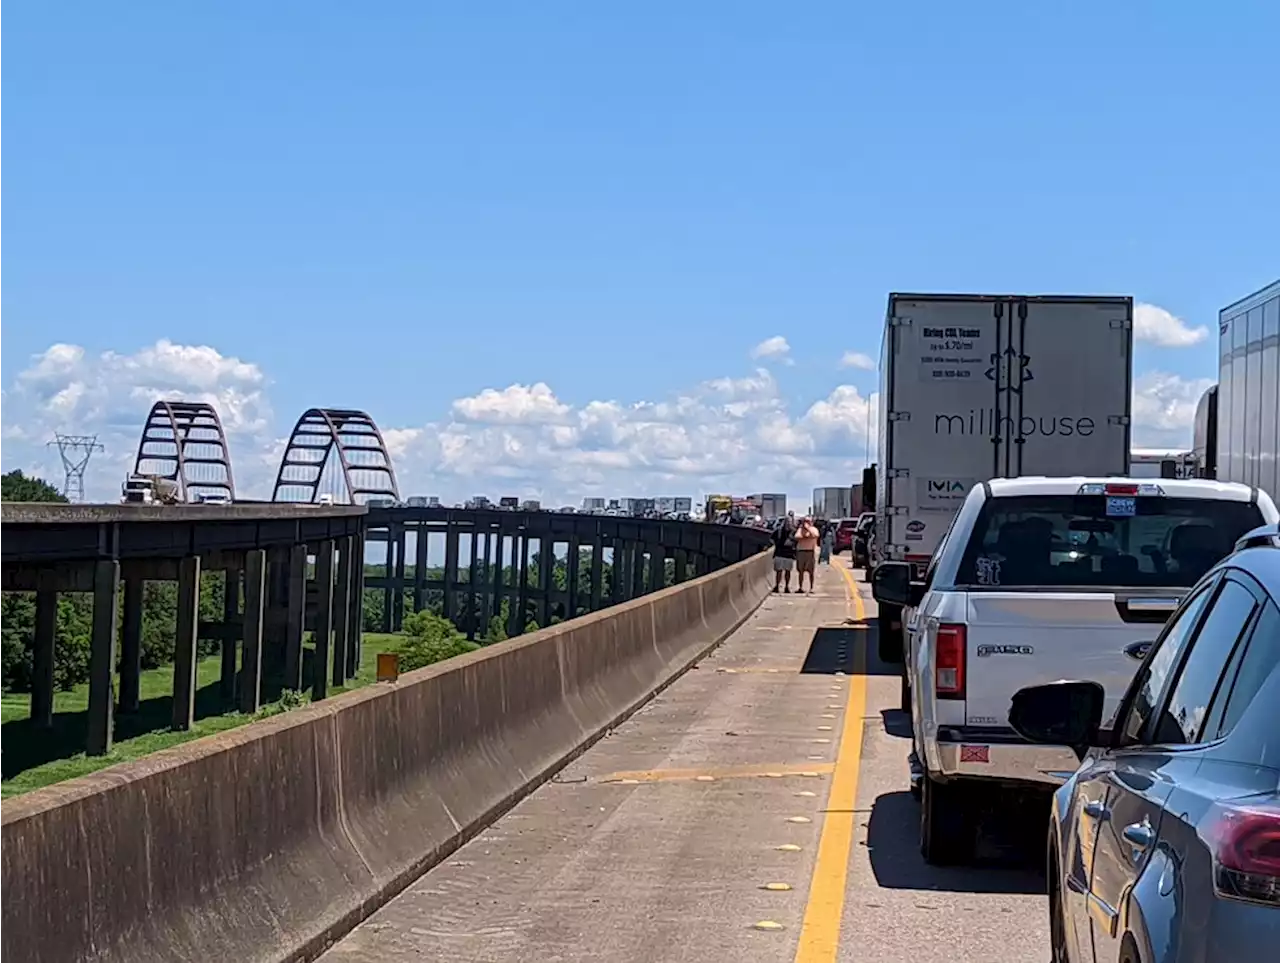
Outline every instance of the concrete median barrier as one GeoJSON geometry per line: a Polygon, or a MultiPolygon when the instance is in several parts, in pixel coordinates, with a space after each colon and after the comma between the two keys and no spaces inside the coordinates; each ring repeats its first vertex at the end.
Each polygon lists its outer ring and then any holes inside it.
{"type": "Polygon", "coordinates": [[[2,817],[3,957],[27,963],[298,960],[312,957],[484,827],[722,640],[756,608],[769,589],[770,556],[764,554],[652,595],[405,675],[395,684],[374,686],[7,801],[2,817]]]}

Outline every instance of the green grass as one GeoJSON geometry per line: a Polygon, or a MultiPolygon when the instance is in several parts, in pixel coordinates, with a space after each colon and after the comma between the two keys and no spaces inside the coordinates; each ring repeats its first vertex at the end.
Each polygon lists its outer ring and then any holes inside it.
{"type": "MultiPolygon", "coordinates": [[[[115,741],[110,754],[91,758],[82,751],[87,725],[88,684],[55,694],[54,727],[50,730],[37,730],[30,724],[30,695],[26,693],[5,693],[0,704],[0,735],[3,741],[3,779],[0,783],[0,795],[7,798],[222,731],[282,712],[309,701],[309,686],[302,696],[290,692],[279,697],[279,685],[264,687],[274,698],[252,716],[225,710],[219,690],[220,656],[212,656],[197,663],[196,721],[189,731],[173,732],[168,729],[172,711],[172,665],[142,672],[138,714],[115,714],[115,741]]],[[[402,636],[394,634],[364,633],[358,674],[344,686],[329,688],[332,695],[367,685],[376,679],[376,654],[392,649],[402,636]]]]}

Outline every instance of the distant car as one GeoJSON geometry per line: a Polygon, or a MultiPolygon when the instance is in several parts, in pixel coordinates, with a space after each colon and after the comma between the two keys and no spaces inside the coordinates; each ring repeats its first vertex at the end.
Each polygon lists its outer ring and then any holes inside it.
{"type": "Polygon", "coordinates": [[[195,498],[195,503],[206,505],[229,505],[233,502],[229,495],[223,492],[198,492],[195,498]]]}
{"type": "MultiPolygon", "coordinates": [[[[1055,794],[1051,810],[1047,862],[1052,962],[1073,963],[1120,960],[1130,963],[1197,963],[1275,959],[1280,931],[1280,681],[1280,529],[1273,524],[1241,538],[1236,551],[1198,580],[1156,639],[1148,647],[1114,717],[1106,723],[1107,686],[1101,681],[1061,681],[1020,689],[1013,697],[1009,721],[1017,733],[1035,744],[1076,746],[1083,763],[1055,794]]],[[[1072,678],[1089,678],[1093,664],[1082,660],[1072,678]]]]}
{"type": "Polygon", "coordinates": [[[911,562],[881,561],[872,578],[875,600],[900,605],[911,627],[903,674],[903,696],[913,721],[912,790],[921,796],[921,852],[930,863],[966,862],[973,853],[980,797],[1012,799],[1031,790],[1046,792],[1061,784],[1079,763],[1070,745],[1034,746],[1016,734],[1009,722],[1009,700],[1019,688],[1087,673],[1105,686],[1107,709],[1113,712],[1135,672],[1141,642],[1150,640],[1206,572],[1231,551],[1236,539],[1258,526],[1280,522],[1280,515],[1267,493],[1249,486],[1201,480],[1025,477],[993,480],[974,485],[932,558],[924,582],[913,582],[911,562]]]}
{"type": "Polygon", "coordinates": [[[846,551],[851,551],[854,533],[858,520],[854,518],[845,518],[838,521],[835,533],[834,548],[836,554],[846,551]]]}
{"type": "Polygon", "coordinates": [[[859,567],[866,568],[869,564],[871,539],[875,529],[875,513],[863,513],[858,519],[854,530],[851,550],[852,564],[855,568],[859,567]]]}

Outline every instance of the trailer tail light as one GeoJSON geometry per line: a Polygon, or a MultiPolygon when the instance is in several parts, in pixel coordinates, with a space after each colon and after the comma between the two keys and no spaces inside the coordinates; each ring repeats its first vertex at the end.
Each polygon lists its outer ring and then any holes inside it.
{"type": "Polygon", "coordinates": [[[1263,797],[1216,803],[1209,812],[1205,839],[1213,855],[1213,883],[1215,892],[1220,897],[1280,907],[1280,802],[1274,794],[1263,797]]]}
{"type": "Polygon", "coordinates": [[[965,696],[965,675],[967,640],[967,631],[965,625],[944,623],[939,626],[936,633],[935,652],[935,691],[938,699],[964,700],[965,696]]]}

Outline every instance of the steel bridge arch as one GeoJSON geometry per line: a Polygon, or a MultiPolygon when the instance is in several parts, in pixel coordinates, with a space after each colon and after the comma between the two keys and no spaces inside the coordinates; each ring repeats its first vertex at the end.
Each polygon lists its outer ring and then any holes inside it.
{"type": "Polygon", "coordinates": [[[220,493],[235,501],[235,486],[230,453],[224,428],[216,408],[208,402],[161,400],[154,403],[143,426],[134,465],[135,474],[157,475],[178,483],[181,497],[186,502],[194,492],[220,493]],[[212,480],[202,480],[191,475],[189,470],[196,466],[212,466],[223,470],[212,480]]]}
{"type": "Polygon", "coordinates": [[[300,416],[291,433],[282,456],[273,490],[272,501],[303,501],[312,503],[317,502],[322,475],[332,453],[336,455],[350,503],[356,504],[360,498],[387,497],[399,502],[399,489],[391,458],[380,430],[371,416],[359,409],[310,408],[300,416]],[[303,499],[281,497],[290,488],[306,490],[309,494],[303,499]],[[371,483],[363,485],[354,472],[373,477],[371,483]],[[368,463],[351,460],[357,454],[371,456],[368,463]]]}

